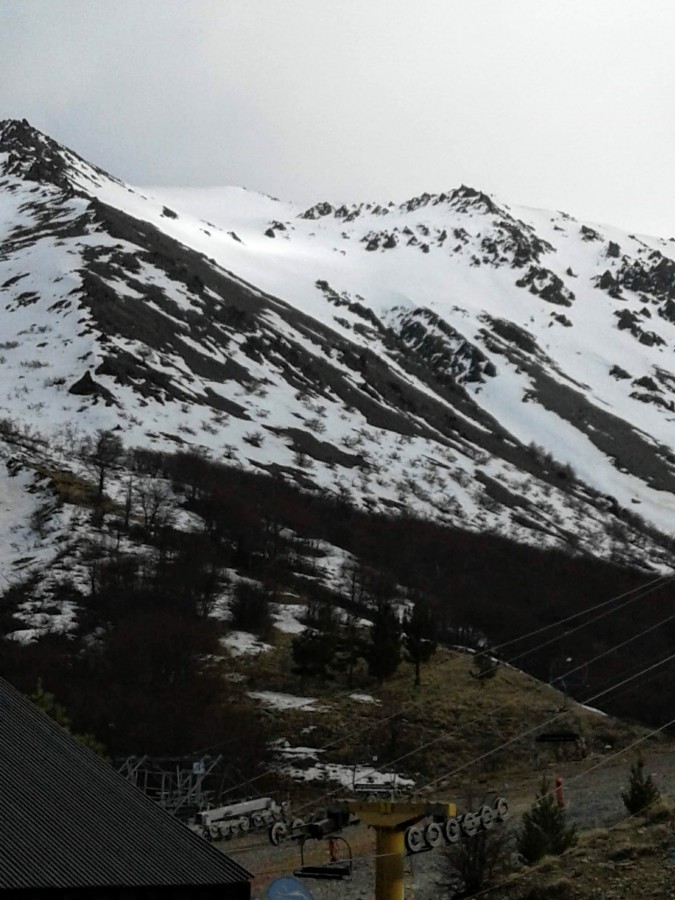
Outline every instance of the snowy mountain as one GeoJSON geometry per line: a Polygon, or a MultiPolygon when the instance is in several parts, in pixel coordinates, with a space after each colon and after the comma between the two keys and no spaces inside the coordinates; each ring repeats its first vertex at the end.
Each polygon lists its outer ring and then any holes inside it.
{"type": "MultiPolygon", "coordinates": [[[[467,186],[398,203],[338,205],[322,202],[306,210],[244,189],[153,189],[130,187],[101,171],[22,121],[0,123],[0,288],[2,299],[0,346],[0,414],[7,443],[0,443],[0,530],[4,531],[3,572],[53,559],[55,549],[29,536],[37,462],[80,473],[72,450],[80,436],[115,429],[126,446],[159,449],[202,448],[212,459],[281,475],[308,490],[328,490],[370,511],[411,511],[463,529],[498,532],[517,541],[622,559],[643,567],[668,568],[675,509],[675,454],[671,449],[675,411],[675,242],[578,222],[566,214],[511,207],[467,186]]],[[[60,510],[67,532],[69,511],[60,510]]]]}

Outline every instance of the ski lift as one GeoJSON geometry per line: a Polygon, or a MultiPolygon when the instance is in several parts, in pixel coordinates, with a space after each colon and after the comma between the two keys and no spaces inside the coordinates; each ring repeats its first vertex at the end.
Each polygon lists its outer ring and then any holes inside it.
{"type": "Polygon", "coordinates": [[[327,838],[328,842],[330,861],[325,864],[304,864],[304,839],[300,840],[301,867],[294,870],[294,875],[301,878],[328,880],[342,880],[351,878],[353,869],[353,856],[350,844],[342,837],[332,835],[327,838]],[[337,844],[339,840],[347,847],[348,858],[340,860],[337,856],[337,844]]]}
{"type": "Polygon", "coordinates": [[[340,880],[352,877],[353,859],[350,845],[346,840],[334,833],[347,826],[358,824],[359,820],[350,811],[339,806],[333,806],[315,813],[307,819],[295,819],[288,825],[283,822],[276,822],[269,828],[269,840],[275,847],[288,838],[297,841],[300,847],[301,866],[293,872],[296,876],[304,878],[331,880],[340,880]],[[304,845],[307,840],[322,840],[327,838],[329,853],[329,862],[325,864],[305,864],[304,855],[304,845]],[[342,842],[348,850],[348,858],[338,859],[337,848],[338,842],[342,842]]]}

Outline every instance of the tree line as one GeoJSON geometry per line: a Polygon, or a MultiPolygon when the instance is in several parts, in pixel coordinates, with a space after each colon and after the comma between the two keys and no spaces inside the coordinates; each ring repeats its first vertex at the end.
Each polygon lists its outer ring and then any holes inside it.
{"type": "MultiPolygon", "coordinates": [[[[547,681],[562,660],[603,657],[584,671],[585,682],[569,689],[583,695],[673,651],[675,628],[665,624],[613,654],[604,652],[673,613],[673,590],[667,586],[595,623],[589,609],[599,602],[637,588],[647,576],[587,556],[518,545],[492,534],[473,534],[408,515],[371,515],[324,491],[304,492],[278,477],[244,471],[195,451],[161,453],[143,448],[126,449],[118,435],[101,431],[81,449],[91,471],[92,538],[80,553],[87,572],[86,586],[63,580],[56,590],[78,605],[77,629],[69,636],[49,635],[25,647],[3,638],[0,647],[0,672],[31,693],[39,680],[64,704],[77,732],[94,734],[113,755],[136,752],[177,753],[219,742],[237,720],[236,733],[265,752],[264,723],[238,706],[235,693],[210,661],[222,654],[212,614],[220,597],[228,595],[235,625],[263,634],[271,628],[270,604],[291,592],[306,600],[308,629],[293,642],[293,667],[300,680],[350,679],[361,660],[374,680],[386,679],[404,658],[411,663],[416,681],[423,683],[422,667],[438,643],[477,647],[487,660],[491,649],[577,613],[590,624],[569,635],[564,628],[548,632],[546,644],[536,637],[512,643],[505,658],[517,657],[518,666],[547,681]],[[340,589],[322,584],[314,575],[322,541],[342,549],[349,557],[340,589]],[[176,526],[176,506],[203,522],[201,529],[188,532],[176,526]],[[108,494],[112,477],[117,487],[115,503],[108,494]]],[[[647,686],[640,678],[608,698],[606,706],[613,712],[661,725],[675,700],[671,666],[662,667],[647,686]]],[[[5,635],[17,626],[16,611],[37,587],[29,582],[7,590],[0,600],[0,628],[5,635]]]]}

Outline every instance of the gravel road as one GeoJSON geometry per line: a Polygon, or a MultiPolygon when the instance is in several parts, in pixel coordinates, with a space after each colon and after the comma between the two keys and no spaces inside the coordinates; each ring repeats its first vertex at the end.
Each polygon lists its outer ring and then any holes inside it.
{"type": "MultiPolygon", "coordinates": [[[[614,759],[594,755],[580,762],[569,762],[536,771],[498,786],[498,791],[509,799],[512,815],[509,828],[516,827],[519,817],[531,804],[543,776],[564,775],[566,804],[570,821],[582,828],[614,825],[626,815],[620,791],[627,786],[629,766],[634,757],[631,753],[614,759]]],[[[299,851],[293,843],[287,843],[275,848],[270,845],[265,834],[246,836],[218,846],[256,875],[252,893],[253,900],[265,900],[268,883],[283,875],[291,875],[300,862],[299,851]]],[[[348,828],[344,835],[350,842],[354,856],[353,876],[350,881],[329,882],[313,880],[303,882],[317,900],[372,900],[374,896],[374,833],[364,825],[348,828]]],[[[439,900],[452,895],[441,886],[449,878],[443,853],[441,849],[408,857],[406,861],[406,896],[418,900],[439,900]]],[[[651,773],[662,794],[669,799],[675,799],[675,751],[659,748],[645,752],[646,771],[651,773]]],[[[327,849],[323,842],[307,842],[307,862],[327,862],[327,849]]],[[[458,798],[461,794],[456,791],[448,794],[458,798]]]]}

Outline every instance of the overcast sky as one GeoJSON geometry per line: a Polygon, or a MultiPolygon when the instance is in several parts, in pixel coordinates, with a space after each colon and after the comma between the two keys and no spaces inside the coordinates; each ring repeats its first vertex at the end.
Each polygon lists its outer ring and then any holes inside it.
{"type": "Polygon", "coordinates": [[[439,192],[465,183],[495,194],[508,203],[562,209],[583,218],[667,236],[675,235],[675,4],[670,0],[267,0],[0,0],[0,118],[24,118],[123,180],[142,185],[241,185],[305,204],[319,200],[400,200],[426,191],[439,192]]]}

